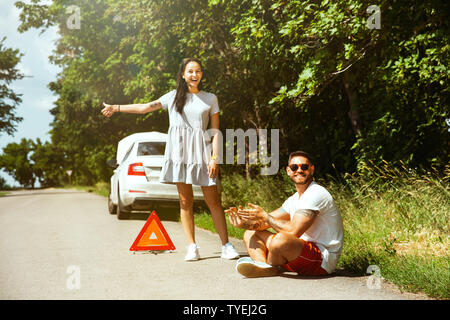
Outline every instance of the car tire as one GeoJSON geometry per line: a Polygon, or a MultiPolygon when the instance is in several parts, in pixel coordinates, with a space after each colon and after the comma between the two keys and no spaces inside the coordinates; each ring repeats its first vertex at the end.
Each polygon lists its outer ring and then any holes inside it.
{"type": "Polygon", "coordinates": [[[117,218],[120,220],[124,220],[129,218],[131,212],[124,210],[120,199],[120,190],[118,187],[118,197],[117,214],[117,218]]]}
{"type": "Polygon", "coordinates": [[[114,205],[109,195],[108,198],[108,209],[109,213],[113,215],[117,213],[117,205],[114,205]]]}

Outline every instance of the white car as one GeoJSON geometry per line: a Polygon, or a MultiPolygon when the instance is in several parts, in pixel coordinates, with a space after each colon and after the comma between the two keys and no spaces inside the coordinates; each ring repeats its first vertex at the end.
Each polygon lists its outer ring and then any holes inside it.
{"type": "MultiPolygon", "coordinates": [[[[117,214],[118,219],[127,219],[132,211],[149,211],[166,206],[179,206],[179,195],[175,184],[164,184],[159,182],[159,178],[164,160],[164,154],[167,134],[158,132],[144,132],[130,135],[119,141],[117,151],[116,159],[109,160],[107,164],[114,168],[114,173],[111,178],[111,187],[110,194],[108,198],[108,209],[111,214],[117,214]]],[[[194,202],[204,204],[204,197],[200,186],[193,186],[194,202]]]]}

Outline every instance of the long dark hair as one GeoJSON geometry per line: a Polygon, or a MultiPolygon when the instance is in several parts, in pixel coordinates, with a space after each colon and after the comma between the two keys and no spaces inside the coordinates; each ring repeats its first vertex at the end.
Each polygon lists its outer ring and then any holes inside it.
{"type": "MultiPolygon", "coordinates": [[[[182,77],[184,73],[187,64],[193,61],[199,64],[202,71],[204,70],[201,63],[198,59],[194,58],[185,58],[181,62],[177,76],[177,84],[176,93],[174,101],[175,106],[177,111],[182,114],[186,102],[187,94],[190,91],[186,82],[182,77]]],[[[198,89],[201,90],[202,88],[202,84],[200,81],[198,89]]]]}

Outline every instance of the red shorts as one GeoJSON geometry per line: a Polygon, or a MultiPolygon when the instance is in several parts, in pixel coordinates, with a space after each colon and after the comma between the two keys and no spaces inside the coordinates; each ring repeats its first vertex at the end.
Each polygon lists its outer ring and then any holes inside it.
{"type": "Polygon", "coordinates": [[[300,256],[284,265],[282,266],[286,269],[290,271],[296,272],[300,275],[321,276],[329,273],[321,267],[322,262],[322,258],[320,249],[312,242],[305,241],[301,239],[303,245],[303,249],[300,256]]]}

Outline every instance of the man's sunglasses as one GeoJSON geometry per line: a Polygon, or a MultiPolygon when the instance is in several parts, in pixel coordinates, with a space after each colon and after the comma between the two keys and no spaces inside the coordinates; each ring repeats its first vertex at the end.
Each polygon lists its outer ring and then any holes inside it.
{"type": "Polygon", "coordinates": [[[298,169],[299,168],[304,171],[308,170],[309,168],[309,164],[300,164],[302,165],[295,164],[291,164],[290,166],[289,164],[289,168],[294,172],[296,172],[298,169]]]}

